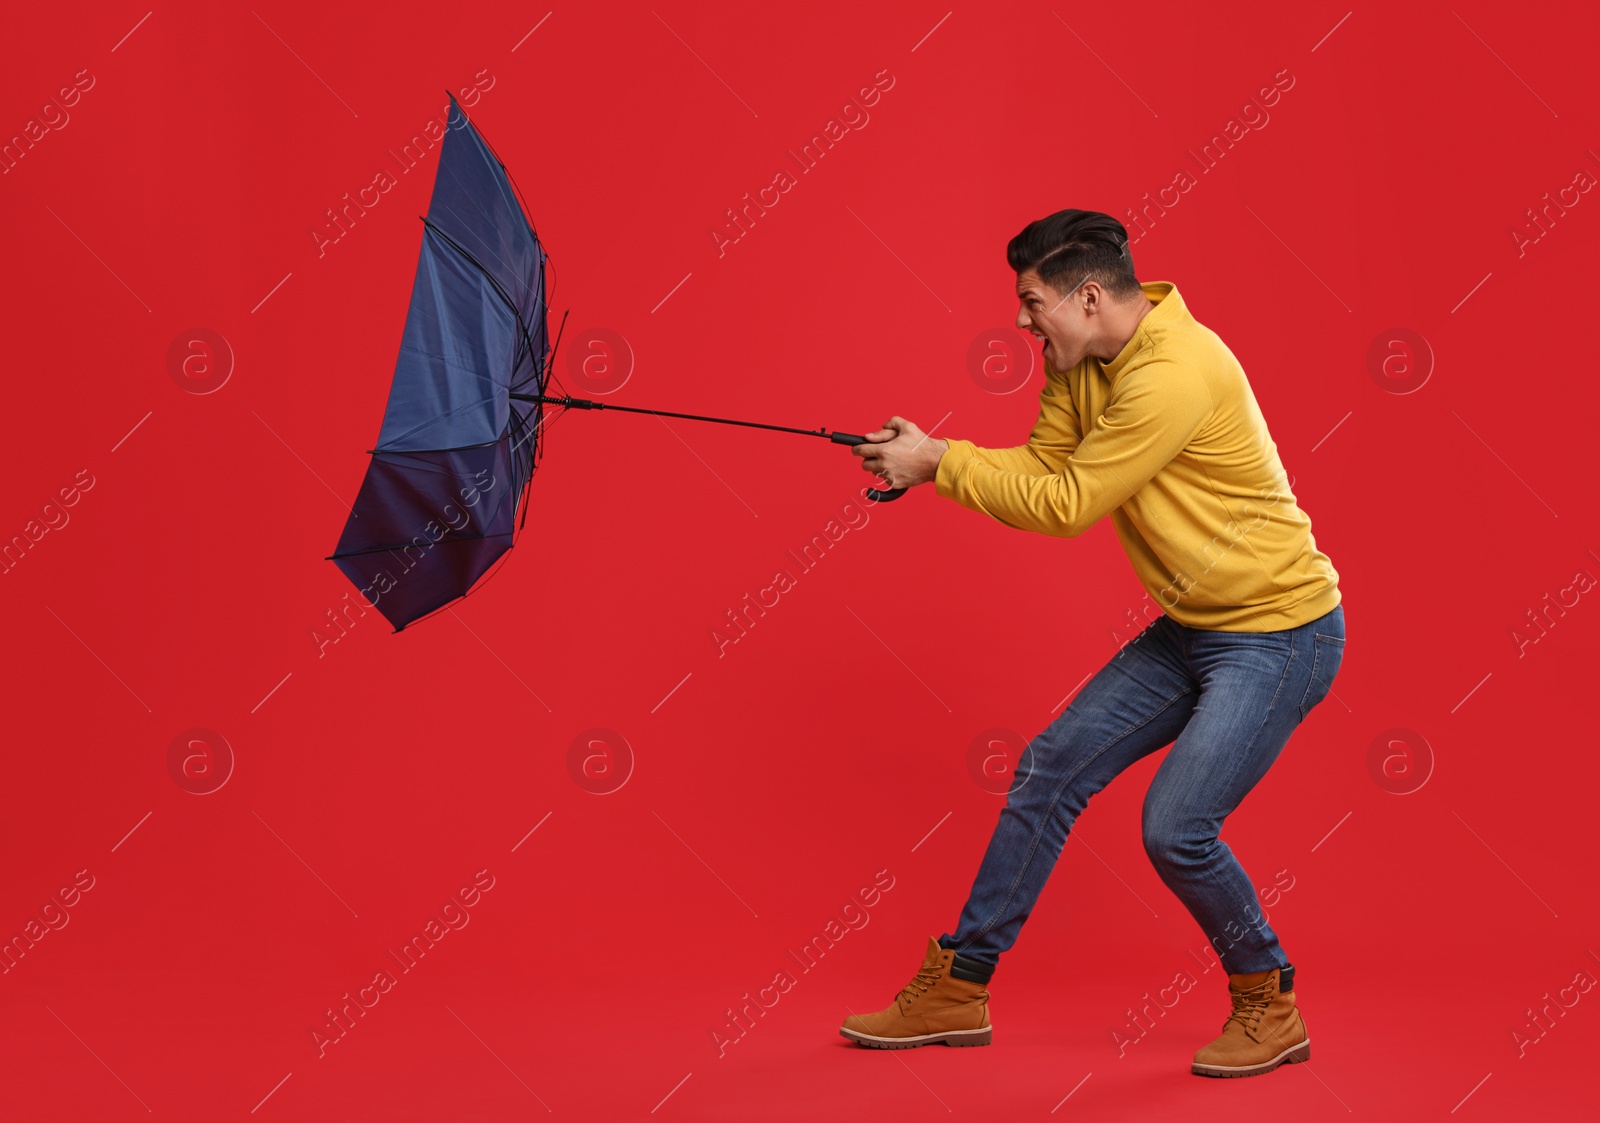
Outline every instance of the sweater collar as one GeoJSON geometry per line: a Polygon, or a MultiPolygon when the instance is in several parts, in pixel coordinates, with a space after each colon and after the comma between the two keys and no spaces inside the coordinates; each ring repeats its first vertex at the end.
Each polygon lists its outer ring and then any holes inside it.
{"type": "Polygon", "coordinates": [[[1186,306],[1174,283],[1165,281],[1148,281],[1141,284],[1142,290],[1153,306],[1143,318],[1126,344],[1114,359],[1102,363],[1102,368],[1108,380],[1114,380],[1131,364],[1134,357],[1152,345],[1156,334],[1168,325],[1183,317],[1186,312],[1186,306]]]}

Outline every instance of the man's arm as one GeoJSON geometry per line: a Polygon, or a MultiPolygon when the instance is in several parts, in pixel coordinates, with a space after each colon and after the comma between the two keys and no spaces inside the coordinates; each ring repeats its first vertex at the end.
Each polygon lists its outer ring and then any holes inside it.
{"type": "MultiPolygon", "coordinates": [[[[937,492],[1012,527],[1075,538],[1128,499],[1186,446],[1214,409],[1202,375],[1190,368],[1160,361],[1127,371],[1102,416],[1062,462],[1032,472],[1025,459],[1034,455],[1024,450],[995,450],[1018,467],[1002,467],[988,461],[969,441],[950,440],[934,476],[937,492]]],[[[1047,443],[1041,448],[1047,458],[1060,449],[1047,443]]]]}

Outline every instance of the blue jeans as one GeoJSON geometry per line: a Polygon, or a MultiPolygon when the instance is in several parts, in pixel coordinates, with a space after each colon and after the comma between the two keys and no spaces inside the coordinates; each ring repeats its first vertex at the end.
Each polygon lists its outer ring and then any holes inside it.
{"type": "Polygon", "coordinates": [[[1032,740],[1018,767],[955,933],[941,935],[939,945],[993,969],[1000,954],[1012,946],[1060,855],[1072,825],[1091,797],[1132,763],[1171,743],[1145,797],[1142,814],[1143,846],[1161,878],[1193,915],[1230,975],[1290,966],[1257,901],[1256,890],[1226,843],[1217,836],[1224,821],[1268,770],[1296,727],[1325,698],[1342,663],[1345,635],[1343,605],[1295,629],[1253,633],[1189,628],[1164,614],[1125,645],[1081,690],[1057,720],[1032,740]]]}

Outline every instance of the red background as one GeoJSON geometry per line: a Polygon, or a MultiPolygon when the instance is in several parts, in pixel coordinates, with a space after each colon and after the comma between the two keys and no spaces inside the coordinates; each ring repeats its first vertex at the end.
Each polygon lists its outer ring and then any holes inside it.
{"type": "Polygon", "coordinates": [[[1307,1119],[1576,1117],[1594,1109],[1600,991],[1531,1028],[1526,1011],[1600,965],[1591,837],[1597,771],[1584,707],[1600,613],[1573,580],[1600,576],[1593,475],[1574,452],[1592,443],[1592,361],[1584,344],[1600,197],[1586,193],[1521,254],[1510,232],[1579,171],[1600,177],[1591,12],[1570,2],[1523,14],[1497,5],[1044,7],[656,5],[544,7],[266,4],[28,5],[7,12],[0,131],[11,137],[81,70],[95,83],[4,177],[9,540],[85,469],[95,483],[0,579],[8,657],[0,931],[15,936],[80,869],[95,883],[0,981],[0,1110],[10,1119],[320,1119],[1064,1117],[1232,1119],[1276,1109],[1307,1119]],[[884,1007],[957,914],[1002,801],[972,778],[968,746],[997,726],[1031,738],[1122,641],[1145,598],[1107,524],[1071,542],[1015,532],[920,489],[850,532],[721,658],[710,632],[868,481],[845,450],[799,437],[625,415],[571,414],[553,420],[520,546],[470,599],[397,636],[371,611],[320,650],[316,631],[352,588],[328,560],[366,467],[399,341],[437,150],[319,256],[310,232],[479,72],[494,80],[471,114],[517,178],[552,257],[555,310],[572,310],[557,370],[595,328],[621,334],[634,360],[616,403],[864,432],[894,413],[989,446],[1025,441],[1043,372],[1009,395],[973,376],[968,348],[1017,312],[1003,246],[1028,221],[1067,206],[1124,213],[1187,167],[1198,181],[1133,247],[1140,278],[1170,280],[1243,362],[1315,533],[1340,573],[1350,641],[1338,683],[1224,833],[1258,884],[1293,884],[1268,910],[1295,964],[1316,1058],[1257,1081],[1201,1081],[1187,1063],[1226,1016],[1225,980],[1192,958],[1205,940],[1142,855],[1137,809],[1159,753],[1095,798],[993,989],[994,1047],[868,1053],[836,1034],[845,1014],[884,1007]],[[869,116],[720,257],[710,231],[881,70],[895,79],[869,116]],[[320,1058],[311,1032],[481,869],[495,884],[449,935],[320,1058]],[[894,887],[723,1056],[712,1034],[882,869],[894,887]],[[194,795],[168,772],[168,744],[195,726],[225,737],[236,759],[221,789],[194,795]],[[1404,395],[1374,376],[1368,349],[1399,327],[1428,341],[1432,374],[1404,395]],[[1282,70],[1294,84],[1215,169],[1201,173],[1191,155],[1282,70]],[[225,339],[232,373],[215,393],[194,394],[167,357],[200,327],[225,339]],[[574,737],[598,726],[626,739],[609,795],[569,767],[574,737]],[[1198,984],[1119,1057],[1129,1009],[1191,967],[1198,984]],[[1522,647],[1515,628],[1562,591],[1579,601],[1522,647]],[[1411,758],[1371,763],[1373,738],[1399,727],[1411,758]]]}

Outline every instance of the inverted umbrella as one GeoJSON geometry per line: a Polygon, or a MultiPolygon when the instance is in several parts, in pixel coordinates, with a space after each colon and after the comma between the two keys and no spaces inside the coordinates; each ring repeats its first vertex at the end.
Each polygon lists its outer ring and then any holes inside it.
{"type": "MultiPolygon", "coordinates": [[[[543,406],[650,414],[818,436],[839,444],[860,445],[865,436],[650,409],[547,394],[553,355],[548,336],[544,251],[502,163],[452,97],[399,354],[380,435],[332,560],[397,630],[459,598],[511,547],[527,513],[527,485],[542,453],[543,406]]],[[[867,490],[875,501],[893,500],[906,489],[867,490]]]]}

